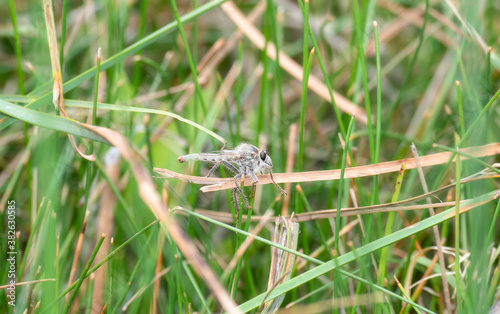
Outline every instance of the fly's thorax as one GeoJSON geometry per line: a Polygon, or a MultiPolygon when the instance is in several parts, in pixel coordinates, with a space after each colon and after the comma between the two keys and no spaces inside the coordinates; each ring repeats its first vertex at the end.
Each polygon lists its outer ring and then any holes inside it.
{"type": "Polygon", "coordinates": [[[240,144],[233,149],[236,151],[244,155],[258,156],[259,150],[256,146],[246,143],[242,143],[240,144]]]}

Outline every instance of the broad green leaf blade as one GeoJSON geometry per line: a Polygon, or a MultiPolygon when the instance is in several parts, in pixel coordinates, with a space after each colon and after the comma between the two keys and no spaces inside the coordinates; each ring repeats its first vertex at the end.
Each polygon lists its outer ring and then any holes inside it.
{"type": "MultiPolygon", "coordinates": [[[[138,112],[156,114],[172,117],[173,118],[186,123],[210,135],[226,145],[227,141],[222,137],[210,130],[205,127],[198,124],[188,119],[182,117],[174,113],[166,111],[155,109],[145,108],[141,107],[127,106],[118,105],[103,103],[97,103],[97,109],[133,112],[138,112]]],[[[71,107],[92,108],[93,104],[91,102],[74,100],[65,100],[65,106],[71,107]]]]}
{"type": "Polygon", "coordinates": [[[91,140],[98,141],[103,143],[110,144],[104,137],[86,128],[85,125],[75,120],[63,117],[52,115],[48,113],[38,111],[4,101],[0,99],[0,112],[12,118],[45,128],[63,132],[74,135],[87,138],[91,140]]]}
{"type": "MultiPolygon", "coordinates": [[[[155,109],[146,108],[140,107],[116,105],[112,104],[102,103],[98,103],[96,108],[103,110],[110,110],[119,111],[148,113],[153,114],[157,114],[171,117],[185,123],[190,125],[210,135],[226,145],[227,141],[222,137],[210,130],[205,127],[171,112],[155,109]]],[[[70,107],[88,108],[93,109],[93,103],[88,101],[71,100],[65,99],[65,106],[70,107]]],[[[27,102],[31,97],[25,96],[0,95],[0,101],[7,100],[18,102],[27,102]]],[[[10,105],[21,107],[17,105],[12,104],[10,105]]],[[[18,118],[19,120],[23,120],[22,118],[18,118]]],[[[37,125],[39,124],[33,123],[31,123],[37,125]]],[[[8,115],[10,114],[4,113],[8,115]]],[[[9,115],[13,117],[13,115],[9,115]]]]}

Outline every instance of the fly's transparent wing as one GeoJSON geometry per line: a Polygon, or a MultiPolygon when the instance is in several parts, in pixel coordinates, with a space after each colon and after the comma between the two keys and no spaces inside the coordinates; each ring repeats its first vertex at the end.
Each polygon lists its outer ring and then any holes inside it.
{"type": "Polygon", "coordinates": [[[236,162],[247,157],[240,153],[233,150],[225,150],[218,153],[208,153],[190,154],[178,157],[178,161],[182,163],[191,160],[198,161],[219,162],[223,161],[232,162],[236,162]]]}

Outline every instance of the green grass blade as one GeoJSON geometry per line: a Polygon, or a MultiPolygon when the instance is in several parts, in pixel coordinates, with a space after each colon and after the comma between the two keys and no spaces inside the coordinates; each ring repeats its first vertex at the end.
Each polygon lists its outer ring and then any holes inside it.
{"type": "MultiPolygon", "coordinates": [[[[450,219],[455,211],[455,206],[436,215],[426,219],[414,225],[395,232],[388,236],[377,239],[359,248],[316,267],[292,279],[285,284],[277,286],[268,297],[268,300],[300,286],[309,281],[338,268],[346,264],[354,261],[358,258],[401,240],[402,240],[427,229],[435,225],[450,219]]],[[[496,190],[465,202],[460,206],[463,208],[470,206],[478,206],[495,199],[500,195],[500,190],[496,190]]],[[[260,295],[240,305],[239,309],[244,312],[250,311],[260,305],[266,293],[260,295]]],[[[430,312],[424,308],[414,303],[412,305],[428,312],[430,312]]],[[[413,302],[408,299],[408,303],[413,302]]]]}
{"type": "Polygon", "coordinates": [[[49,129],[63,132],[74,135],[109,144],[107,140],[98,134],[84,127],[83,125],[72,119],[49,114],[44,112],[41,112],[0,100],[0,112],[13,118],[49,129]]]}
{"type": "Polygon", "coordinates": [[[20,42],[18,29],[17,22],[14,0],[9,0],[9,6],[11,15],[12,23],[14,34],[14,47],[16,56],[17,68],[18,80],[19,92],[23,95],[25,94],[24,83],[24,78],[22,66],[22,59],[20,42]]]}
{"type": "Polygon", "coordinates": [[[335,249],[339,255],[339,242],[340,222],[341,218],[340,217],[340,212],[342,204],[342,200],[344,196],[343,187],[344,189],[344,176],[345,170],[347,163],[347,154],[349,150],[350,140],[350,136],[354,123],[354,115],[349,124],[346,137],[344,140],[345,142],[345,146],[343,152],[341,164],[341,172],[340,176],[338,192],[337,211],[336,223],[335,234],[335,249]]]}
{"type": "MultiPolygon", "coordinates": [[[[103,71],[141,50],[175,29],[178,26],[177,21],[168,24],[128,47],[122,50],[109,58],[101,64],[101,71],[103,71]]],[[[213,0],[186,14],[180,18],[180,22],[184,24],[195,19],[219,6],[219,5],[228,0],[213,0]]],[[[95,75],[95,67],[93,67],[74,78],[66,82],[63,86],[64,92],[68,92],[78,86],[83,82],[95,75]]],[[[28,104],[27,107],[32,109],[36,109],[51,102],[52,94],[52,90],[28,104]]],[[[0,123],[0,131],[14,122],[13,118],[8,118],[0,123]]]]}

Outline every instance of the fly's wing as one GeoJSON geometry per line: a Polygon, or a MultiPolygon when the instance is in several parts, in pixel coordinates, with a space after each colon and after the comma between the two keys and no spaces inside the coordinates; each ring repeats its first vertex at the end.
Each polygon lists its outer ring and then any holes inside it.
{"type": "Polygon", "coordinates": [[[219,162],[224,161],[232,163],[236,163],[240,162],[242,158],[246,158],[247,157],[235,151],[231,150],[224,150],[219,152],[207,153],[191,154],[178,157],[178,161],[182,163],[191,160],[198,161],[219,162]]]}
{"type": "Polygon", "coordinates": [[[232,154],[236,154],[238,152],[234,150],[230,150],[224,149],[222,150],[218,150],[209,152],[209,154],[230,154],[228,155],[232,154]]]}
{"type": "Polygon", "coordinates": [[[240,151],[235,149],[233,150],[224,150],[214,151],[207,154],[205,155],[217,155],[221,156],[222,160],[226,161],[233,162],[240,160],[243,160],[251,158],[255,158],[256,154],[252,152],[242,151],[240,151]]]}

